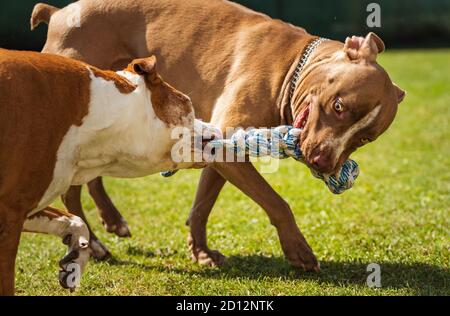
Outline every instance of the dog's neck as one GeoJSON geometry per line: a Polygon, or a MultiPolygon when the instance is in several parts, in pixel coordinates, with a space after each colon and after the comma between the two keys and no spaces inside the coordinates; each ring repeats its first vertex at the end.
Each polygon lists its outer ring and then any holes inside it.
{"type": "Polygon", "coordinates": [[[83,124],[76,128],[77,134],[83,136],[79,141],[76,158],[77,172],[73,182],[78,184],[97,176],[104,175],[119,177],[136,177],[149,174],[159,170],[159,165],[166,152],[164,148],[169,148],[170,132],[169,128],[160,120],[155,115],[145,83],[139,76],[124,72],[117,73],[125,77],[138,87],[130,94],[122,94],[115,88],[114,84],[103,79],[92,76],[90,113],[84,120],[83,124]]]}
{"type": "Polygon", "coordinates": [[[280,108],[282,109],[281,114],[281,124],[293,125],[296,118],[303,110],[306,105],[304,102],[299,102],[294,97],[298,95],[304,95],[301,85],[304,78],[303,75],[306,69],[321,61],[322,61],[336,51],[334,49],[330,51],[330,47],[336,47],[336,43],[343,44],[338,42],[328,40],[324,38],[312,37],[301,50],[291,67],[286,77],[285,83],[282,88],[282,94],[280,98],[281,102],[280,108]]]}

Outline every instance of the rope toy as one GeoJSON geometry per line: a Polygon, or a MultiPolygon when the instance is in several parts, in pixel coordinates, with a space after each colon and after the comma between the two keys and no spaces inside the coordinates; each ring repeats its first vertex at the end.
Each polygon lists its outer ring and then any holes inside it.
{"type": "MultiPolygon", "coordinates": [[[[249,155],[251,157],[259,157],[270,156],[276,159],[285,159],[291,157],[300,162],[305,163],[303,155],[300,148],[300,137],[302,129],[286,125],[271,129],[252,129],[248,131],[239,130],[229,139],[212,140],[208,145],[213,149],[218,150],[223,148],[234,153],[239,156],[249,155]]],[[[356,162],[352,160],[347,160],[343,165],[340,171],[337,175],[330,175],[322,174],[312,169],[311,172],[313,176],[323,181],[331,192],[335,194],[340,194],[352,187],[359,174],[359,168],[356,162]]],[[[174,170],[161,173],[163,177],[170,177],[178,171],[174,170]]]]}

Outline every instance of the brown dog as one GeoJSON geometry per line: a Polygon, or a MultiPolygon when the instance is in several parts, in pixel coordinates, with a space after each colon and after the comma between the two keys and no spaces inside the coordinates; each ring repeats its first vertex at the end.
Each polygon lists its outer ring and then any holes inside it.
{"type": "MultiPolygon", "coordinates": [[[[214,135],[214,129],[210,126],[195,120],[193,107],[189,98],[164,82],[155,70],[156,61],[154,57],[136,60],[124,71],[119,72],[103,71],[87,64],[64,57],[41,53],[0,50],[0,295],[12,295],[14,287],[14,264],[21,231],[52,234],[60,237],[69,248],[68,254],[61,262],[60,282],[63,286],[73,288],[76,284],[67,284],[67,264],[76,264],[82,272],[90,254],[88,228],[80,218],[59,210],[47,207],[56,198],[68,190],[71,184],[82,184],[102,175],[131,178],[143,176],[173,168],[187,168],[205,165],[186,161],[178,165],[173,162],[171,151],[177,140],[172,137],[173,128],[188,129],[194,132],[207,131],[214,135]]],[[[184,140],[192,149],[190,137],[184,140]]]]}
{"type": "MultiPolygon", "coordinates": [[[[101,67],[118,69],[134,58],[153,54],[164,57],[160,69],[169,82],[190,94],[195,104],[197,117],[221,127],[271,127],[290,123],[299,118],[305,126],[302,148],[309,166],[323,172],[334,172],[359,147],[375,139],[389,127],[404,96],[404,92],[392,83],[387,73],[376,62],[377,54],[384,50],[384,43],[372,32],[368,36],[347,38],[345,44],[335,41],[325,41],[316,47],[293,86],[293,75],[305,50],[316,37],[308,34],[305,30],[247,9],[234,3],[221,0],[109,0],[82,0],[60,10],[41,3],[34,8],[31,21],[33,28],[43,21],[49,23],[48,37],[43,51],[73,57],[101,67]],[[79,18],[76,26],[67,24],[75,18],[79,18]]],[[[229,164],[218,163],[203,171],[197,193],[188,222],[191,230],[189,244],[194,258],[203,264],[221,264],[226,258],[217,251],[210,250],[207,245],[206,224],[213,205],[226,180],[230,181],[262,207],[277,230],[284,253],[292,265],[310,270],[319,270],[319,265],[312,251],[297,226],[290,207],[270,186],[250,163],[229,164]]],[[[99,179],[89,185],[90,191],[99,208],[107,229],[120,235],[129,235],[128,227],[107,196],[99,179]]],[[[65,195],[65,204],[83,217],[77,186],[65,195]]],[[[97,254],[98,258],[107,254],[106,248],[97,254]]],[[[92,241],[99,244],[94,235],[92,241]]]]}

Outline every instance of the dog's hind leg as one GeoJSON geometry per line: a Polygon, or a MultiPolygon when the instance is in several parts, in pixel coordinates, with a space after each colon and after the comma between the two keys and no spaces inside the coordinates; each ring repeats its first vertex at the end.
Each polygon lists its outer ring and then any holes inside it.
{"type": "Polygon", "coordinates": [[[109,197],[104,188],[102,179],[103,178],[99,177],[88,183],[89,193],[94,200],[97,207],[102,220],[104,226],[108,232],[113,233],[120,237],[131,237],[131,234],[128,225],[126,221],[117,209],[109,197]]]}
{"type": "Polygon", "coordinates": [[[14,285],[15,263],[22,227],[24,220],[24,216],[18,210],[6,207],[0,203],[0,296],[9,296],[14,295],[14,285]]]}
{"type": "Polygon", "coordinates": [[[65,288],[74,289],[78,284],[85,267],[89,259],[91,251],[89,247],[89,231],[86,224],[80,218],[69,213],[52,207],[47,208],[27,218],[23,226],[23,231],[28,232],[43,233],[57,236],[62,238],[64,244],[68,245],[68,251],[66,255],[59,263],[61,269],[59,275],[60,284],[65,288]]]}
{"type": "Polygon", "coordinates": [[[89,230],[90,236],[90,246],[92,251],[92,255],[95,259],[100,260],[104,260],[112,256],[107,248],[98,238],[92,230],[85,216],[81,202],[81,194],[82,186],[71,186],[69,190],[62,196],[62,200],[66,207],[69,212],[79,217],[84,221],[87,226],[89,230]]]}

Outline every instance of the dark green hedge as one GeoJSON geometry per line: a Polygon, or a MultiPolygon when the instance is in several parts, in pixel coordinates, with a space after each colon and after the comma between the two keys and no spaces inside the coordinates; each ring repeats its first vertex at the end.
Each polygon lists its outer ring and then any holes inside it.
{"type": "MultiPolygon", "coordinates": [[[[429,46],[450,46],[450,0],[444,0],[332,0],[236,0],[249,7],[266,13],[272,16],[306,28],[310,33],[342,40],[348,35],[357,34],[364,34],[371,30],[381,35],[384,40],[391,47],[406,46],[414,47],[429,46]],[[380,3],[382,11],[381,28],[370,29],[366,28],[367,4],[373,2],[380,3]]],[[[30,32],[29,20],[34,3],[40,2],[33,0],[19,0],[17,1],[3,1],[0,13],[0,47],[39,50],[45,41],[46,27],[42,26],[36,31],[30,32]]],[[[41,1],[61,7],[73,1],[67,0],[41,0],[41,1]]]]}
{"type": "Polygon", "coordinates": [[[258,9],[270,15],[303,27],[311,33],[342,40],[350,34],[364,34],[369,31],[373,31],[382,36],[386,43],[392,46],[408,46],[412,47],[429,46],[450,46],[450,0],[444,0],[320,0],[237,0],[241,4],[258,9]],[[366,10],[368,3],[378,3],[381,8],[381,19],[382,27],[369,29],[366,25],[366,19],[368,14],[366,10]]]}
{"type": "Polygon", "coordinates": [[[10,0],[6,1],[2,1],[0,13],[0,47],[13,49],[40,50],[45,42],[47,27],[41,26],[35,31],[31,32],[30,27],[30,19],[33,8],[36,3],[42,2],[61,7],[62,7],[74,1],[67,0],[42,0],[38,1],[34,0],[10,0]]]}

